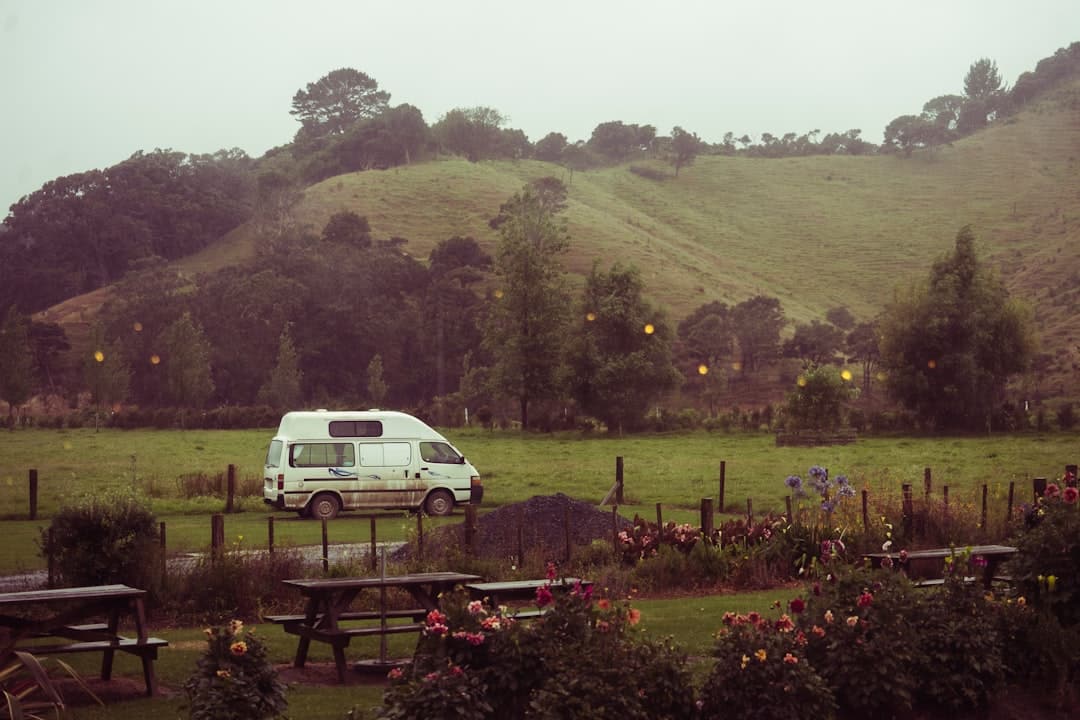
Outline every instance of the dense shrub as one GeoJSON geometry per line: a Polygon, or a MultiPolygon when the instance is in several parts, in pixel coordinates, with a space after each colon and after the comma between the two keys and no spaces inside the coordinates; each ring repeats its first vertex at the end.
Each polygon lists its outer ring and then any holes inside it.
{"type": "Polygon", "coordinates": [[[1052,612],[1065,627],[1080,625],[1080,504],[1077,487],[1063,487],[1051,482],[1044,496],[1034,504],[1024,506],[1025,528],[1010,541],[1020,550],[1006,565],[1004,571],[1013,577],[1020,593],[1040,607],[1052,612]]]}
{"type": "Polygon", "coordinates": [[[191,720],[264,720],[283,716],[287,706],[286,687],[280,681],[261,640],[252,631],[244,631],[242,622],[234,620],[227,626],[206,629],[208,648],[197,662],[196,670],[183,686],[190,702],[189,712],[191,720]]]}
{"type": "Polygon", "coordinates": [[[106,491],[96,495],[82,497],[63,507],[53,518],[47,529],[42,529],[39,546],[43,557],[52,557],[58,580],[61,584],[71,586],[122,583],[141,588],[153,588],[158,560],[158,530],[156,518],[143,498],[119,491],[106,491]]]}
{"type": "Polygon", "coordinates": [[[628,169],[631,173],[644,178],[655,181],[664,181],[669,177],[666,172],[648,166],[634,165],[630,165],[628,169]]]}
{"type": "Polygon", "coordinates": [[[550,608],[544,616],[525,624],[458,593],[444,597],[445,612],[429,613],[415,662],[407,670],[393,672],[379,718],[449,717],[482,718],[625,718],[642,720],[693,717],[694,698],[685,656],[668,642],[648,642],[633,636],[639,613],[627,603],[593,599],[591,592],[579,589],[555,601],[544,588],[537,594],[537,605],[550,608]]]}
{"type": "Polygon", "coordinates": [[[272,553],[250,553],[243,550],[239,543],[217,557],[206,555],[178,577],[170,577],[168,590],[164,598],[167,608],[176,615],[210,623],[222,622],[227,618],[240,618],[257,619],[268,610],[293,600],[282,584],[282,580],[303,576],[303,561],[299,552],[279,549],[272,553]]]}
{"type": "Polygon", "coordinates": [[[734,717],[754,718],[762,720],[789,720],[793,718],[831,718],[837,706],[829,687],[808,660],[804,650],[806,643],[805,637],[786,614],[774,622],[758,614],[738,615],[726,613],[714,650],[716,661],[701,690],[700,717],[704,720],[717,720],[734,717]]]}

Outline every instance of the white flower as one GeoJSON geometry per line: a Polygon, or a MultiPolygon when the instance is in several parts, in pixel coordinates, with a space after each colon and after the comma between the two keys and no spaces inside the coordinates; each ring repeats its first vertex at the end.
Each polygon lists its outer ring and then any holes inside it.
{"type": "Polygon", "coordinates": [[[892,545],[892,540],[887,540],[883,543],[882,547],[882,551],[888,552],[892,545]]]}

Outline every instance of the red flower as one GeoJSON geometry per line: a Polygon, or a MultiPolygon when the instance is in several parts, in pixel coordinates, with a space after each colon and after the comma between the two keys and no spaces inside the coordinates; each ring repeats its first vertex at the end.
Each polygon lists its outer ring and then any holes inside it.
{"type": "Polygon", "coordinates": [[[805,601],[800,597],[798,597],[789,602],[789,606],[792,613],[797,614],[801,614],[805,609],[805,601]]]}
{"type": "Polygon", "coordinates": [[[1080,490],[1072,486],[1070,486],[1065,488],[1062,494],[1062,499],[1065,503],[1072,504],[1076,503],[1080,495],[1080,490]]]}
{"type": "Polygon", "coordinates": [[[873,595],[868,592],[863,592],[859,597],[857,601],[858,607],[863,608],[867,607],[871,605],[873,601],[873,595]]]}
{"type": "Polygon", "coordinates": [[[549,587],[547,586],[543,586],[536,589],[536,605],[541,608],[550,604],[553,600],[553,596],[549,587]]]}
{"type": "Polygon", "coordinates": [[[436,609],[429,612],[426,618],[427,625],[436,625],[445,624],[447,618],[445,614],[436,609]]]}
{"type": "Polygon", "coordinates": [[[1060,493],[1060,488],[1056,483],[1051,483],[1047,485],[1044,493],[1045,497],[1050,498],[1057,497],[1060,493]]]}

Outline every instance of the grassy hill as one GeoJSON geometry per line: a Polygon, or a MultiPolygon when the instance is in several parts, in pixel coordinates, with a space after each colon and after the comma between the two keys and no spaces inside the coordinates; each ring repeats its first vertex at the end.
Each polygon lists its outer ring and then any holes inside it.
{"type": "MultiPolygon", "coordinates": [[[[598,260],[604,268],[617,261],[640,268],[651,299],[675,321],[702,303],[719,299],[733,304],[759,292],[779,297],[790,320],[803,322],[822,317],[829,307],[846,306],[861,320],[877,315],[899,284],[925,277],[931,263],[950,248],[960,226],[973,225],[982,258],[997,267],[1012,292],[1033,306],[1044,349],[1055,357],[1049,368],[1030,380],[1029,388],[1056,397],[1080,398],[1076,370],[1080,332],[1080,81],[1061,87],[1018,115],[953,145],[903,156],[844,157],[830,156],[772,160],[731,157],[702,157],[676,177],[662,164],[668,178],[657,182],[630,172],[626,166],[570,174],[561,167],[537,161],[471,163],[454,159],[335,177],[309,187],[295,214],[318,232],[334,212],[348,209],[368,217],[375,237],[407,237],[406,251],[423,258],[440,239],[469,234],[491,249],[497,236],[486,224],[504,200],[529,180],[553,174],[569,185],[568,222],[572,242],[565,268],[580,277],[598,260]]],[[[253,227],[243,226],[178,265],[191,274],[251,258],[257,243],[253,227]]],[[[45,313],[53,318],[86,318],[100,298],[76,298],[45,313]]]]}

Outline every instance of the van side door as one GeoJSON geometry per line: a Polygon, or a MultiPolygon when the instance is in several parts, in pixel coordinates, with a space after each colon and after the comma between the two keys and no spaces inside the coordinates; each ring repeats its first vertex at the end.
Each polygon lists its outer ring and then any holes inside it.
{"type": "Polygon", "coordinates": [[[359,442],[358,490],[359,500],[363,507],[377,507],[410,508],[418,505],[422,497],[421,482],[415,478],[413,443],[404,440],[400,441],[359,442]]]}

